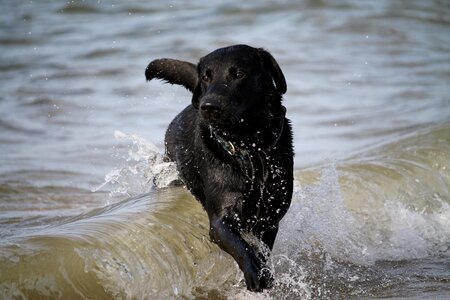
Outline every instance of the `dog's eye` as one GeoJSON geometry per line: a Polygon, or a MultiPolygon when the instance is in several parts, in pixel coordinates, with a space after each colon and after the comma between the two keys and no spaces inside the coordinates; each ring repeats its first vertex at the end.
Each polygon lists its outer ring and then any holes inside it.
{"type": "Polygon", "coordinates": [[[245,73],[241,71],[237,71],[236,73],[236,77],[237,79],[241,79],[245,77],[246,75],[245,73]]]}
{"type": "Polygon", "coordinates": [[[205,74],[201,76],[202,81],[207,82],[209,81],[209,77],[205,74]]]}

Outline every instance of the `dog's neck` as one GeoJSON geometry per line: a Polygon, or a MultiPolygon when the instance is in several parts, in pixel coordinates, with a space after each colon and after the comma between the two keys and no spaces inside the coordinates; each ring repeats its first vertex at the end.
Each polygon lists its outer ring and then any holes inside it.
{"type": "Polygon", "coordinates": [[[213,127],[209,125],[210,134],[210,138],[216,142],[223,151],[229,155],[229,156],[243,158],[247,156],[252,152],[261,152],[267,155],[276,147],[283,133],[285,120],[286,109],[282,106],[281,112],[279,117],[273,120],[272,126],[269,126],[273,129],[262,129],[253,133],[244,137],[241,132],[238,139],[236,139],[235,135],[213,127]]]}

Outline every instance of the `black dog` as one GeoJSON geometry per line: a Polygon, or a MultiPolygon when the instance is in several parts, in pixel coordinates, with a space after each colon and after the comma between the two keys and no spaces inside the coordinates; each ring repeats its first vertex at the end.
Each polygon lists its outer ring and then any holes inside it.
{"type": "Polygon", "coordinates": [[[267,51],[244,45],[236,45],[216,50],[201,59],[197,66],[188,62],[170,59],[160,59],[152,61],[145,70],[146,80],[158,78],[173,84],[179,84],[193,92],[192,105],[187,106],[171,123],[165,135],[166,154],[169,159],[176,162],[181,178],[193,195],[201,202],[209,217],[211,239],[234,258],[243,272],[248,290],[259,291],[272,285],[273,277],[267,264],[268,252],[264,248],[272,249],[280,221],[287,211],[291,201],[293,186],[293,157],[292,134],[290,122],[285,116],[286,108],[280,103],[287,88],[284,76],[276,61],[267,51]]]}

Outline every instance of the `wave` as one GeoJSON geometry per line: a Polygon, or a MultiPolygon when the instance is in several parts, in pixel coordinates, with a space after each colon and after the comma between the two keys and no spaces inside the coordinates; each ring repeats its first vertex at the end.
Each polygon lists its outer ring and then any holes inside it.
{"type": "Polygon", "coordinates": [[[109,189],[112,201],[107,206],[44,228],[29,229],[3,239],[0,249],[0,293],[5,299],[22,298],[71,297],[105,299],[223,298],[278,299],[344,298],[361,296],[380,295],[409,281],[410,273],[398,274],[392,270],[420,265],[422,279],[444,291],[447,283],[445,270],[427,273],[427,260],[433,257],[433,262],[449,260],[450,244],[450,124],[415,133],[396,142],[376,148],[345,161],[332,161],[320,166],[296,171],[296,186],[292,206],[282,222],[272,257],[272,263],[277,281],[273,290],[258,294],[247,292],[241,273],[232,259],[209,240],[207,215],[198,203],[184,188],[167,187],[178,177],[173,165],[165,162],[160,151],[149,142],[137,136],[116,132],[116,138],[125,143],[131,143],[129,157],[122,168],[112,171],[98,189],[109,189]],[[117,195],[131,197],[121,201],[116,200],[117,195]]]}
{"type": "Polygon", "coordinates": [[[380,147],[343,162],[331,162],[318,169],[303,170],[297,171],[297,181],[301,186],[297,191],[294,204],[283,223],[288,225],[290,229],[298,227],[298,231],[286,230],[284,240],[298,252],[299,247],[319,246],[334,256],[358,263],[371,264],[379,260],[396,260],[418,258],[448,251],[450,244],[450,176],[449,166],[450,156],[450,134],[449,125],[414,134],[400,141],[380,147]]]}

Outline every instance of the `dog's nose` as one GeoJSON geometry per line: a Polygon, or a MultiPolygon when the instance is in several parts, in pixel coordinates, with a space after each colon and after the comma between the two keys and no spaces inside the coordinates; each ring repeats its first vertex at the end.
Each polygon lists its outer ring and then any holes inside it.
{"type": "Polygon", "coordinates": [[[203,112],[212,113],[216,113],[221,111],[220,106],[214,103],[208,102],[202,103],[200,107],[203,112]]]}

